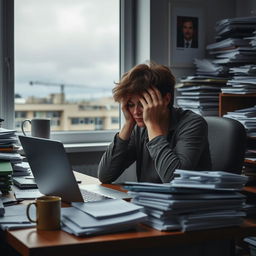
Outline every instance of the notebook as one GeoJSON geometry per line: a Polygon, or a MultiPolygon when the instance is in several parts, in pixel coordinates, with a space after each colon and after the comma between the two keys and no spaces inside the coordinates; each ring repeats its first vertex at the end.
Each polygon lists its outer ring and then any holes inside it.
{"type": "Polygon", "coordinates": [[[35,181],[33,176],[26,176],[22,177],[13,177],[13,184],[19,188],[21,189],[32,188],[37,188],[37,185],[35,181]]]}
{"type": "Polygon", "coordinates": [[[80,202],[101,200],[111,198],[126,199],[131,197],[126,193],[103,187],[99,184],[95,185],[83,185],[83,189],[79,188],[63,145],[61,142],[47,139],[25,136],[19,136],[20,141],[24,151],[39,190],[42,194],[60,196],[64,202],[80,202]]]}

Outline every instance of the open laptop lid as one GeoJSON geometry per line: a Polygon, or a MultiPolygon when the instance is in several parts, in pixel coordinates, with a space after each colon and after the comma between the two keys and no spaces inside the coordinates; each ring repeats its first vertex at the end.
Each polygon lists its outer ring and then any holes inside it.
{"type": "Polygon", "coordinates": [[[72,170],[70,163],[68,159],[63,145],[61,142],[52,140],[32,137],[26,136],[19,136],[20,141],[30,166],[39,190],[42,194],[60,196],[62,199],[62,201],[71,202],[82,202],[84,201],[72,170]]]}

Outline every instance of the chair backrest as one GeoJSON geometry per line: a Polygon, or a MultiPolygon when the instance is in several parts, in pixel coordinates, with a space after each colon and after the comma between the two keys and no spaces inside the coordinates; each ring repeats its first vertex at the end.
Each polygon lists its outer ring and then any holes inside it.
{"type": "Polygon", "coordinates": [[[204,117],[208,125],[208,135],[209,145],[213,171],[225,171],[234,173],[241,174],[242,168],[244,161],[244,156],[246,144],[246,132],[244,126],[239,122],[233,119],[228,118],[216,117],[204,117]]]}

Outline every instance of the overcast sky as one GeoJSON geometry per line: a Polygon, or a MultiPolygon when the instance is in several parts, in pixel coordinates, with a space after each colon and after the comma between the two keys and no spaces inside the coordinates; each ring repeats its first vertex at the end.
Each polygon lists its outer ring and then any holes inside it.
{"type": "Polygon", "coordinates": [[[15,91],[24,97],[40,95],[41,97],[51,93],[60,91],[59,87],[35,86],[30,86],[29,81],[39,80],[44,82],[63,83],[69,85],[84,85],[94,88],[89,90],[79,87],[65,86],[66,97],[71,98],[87,98],[90,96],[110,94],[111,90],[114,85],[113,82],[118,80],[119,40],[119,0],[16,0],[15,6],[15,91]],[[109,88],[108,92],[100,88],[109,88]]]}

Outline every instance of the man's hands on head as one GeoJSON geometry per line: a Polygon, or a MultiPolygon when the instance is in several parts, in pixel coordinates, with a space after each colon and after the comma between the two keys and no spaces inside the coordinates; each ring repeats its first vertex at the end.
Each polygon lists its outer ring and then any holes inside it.
{"type": "Polygon", "coordinates": [[[168,132],[170,116],[170,111],[168,107],[169,101],[170,103],[170,97],[172,97],[168,94],[164,96],[163,97],[157,88],[153,87],[149,89],[144,93],[143,92],[143,97],[140,97],[140,101],[143,107],[143,119],[145,124],[148,131],[149,140],[151,140],[156,137],[160,135],[166,135],[168,132]]]}

